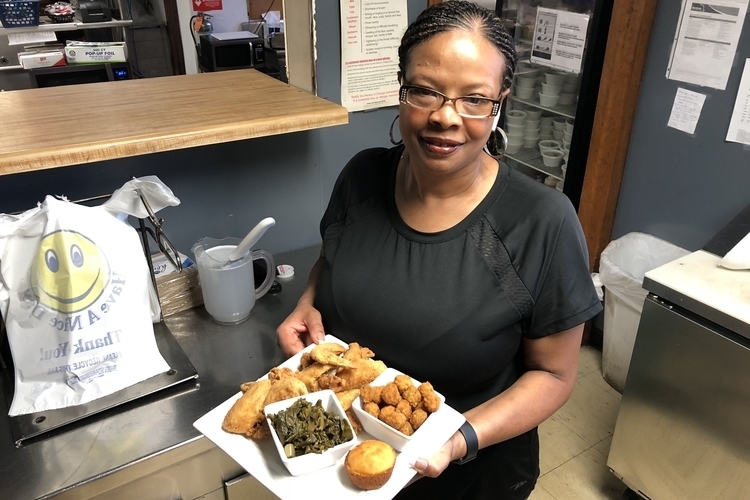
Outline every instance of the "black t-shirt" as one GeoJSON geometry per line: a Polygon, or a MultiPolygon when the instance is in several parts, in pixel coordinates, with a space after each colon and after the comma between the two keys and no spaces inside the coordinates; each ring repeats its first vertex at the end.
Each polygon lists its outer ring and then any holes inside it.
{"type": "Polygon", "coordinates": [[[394,201],[396,169],[403,147],[365,150],[354,157],[341,173],[321,223],[325,261],[318,285],[315,306],[321,312],[326,332],[348,342],[356,341],[372,349],[381,361],[421,381],[429,380],[451,406],[462,412],[491,398],[512,385],[524,371],[521,338],[536,339],[575,327],[597,314],[601,308],[588,271],[587,249],[577,216],[566,196],[502,165],[491,191],[469,216],[451,229],[430,234],[414,231],[401,220],[394,201]]]}

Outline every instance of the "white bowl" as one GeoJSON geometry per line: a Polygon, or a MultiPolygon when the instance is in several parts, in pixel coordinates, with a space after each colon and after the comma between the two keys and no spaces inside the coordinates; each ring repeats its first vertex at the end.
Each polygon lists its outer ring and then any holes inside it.
{"type": "Polygon", "coordinates": [[[572,132],[568,132],[566,131],[563,136],[563,140],[568,142],[569,144],[572,140],[572,132]]]}
{"type": "Polygon", "coordinates": [[[557,104],[559,99],[559,95],[554,96],[543,94],[545,93],[540,93],[538,97],[541,105],[548,107],[555,107],[557,104]]]}
{"type": "Polygon", "coordinates": [[[577,93],[578,87],[577,83],[570,83],[566,81],[567,82],[562,85],[562,92],[571,93],[577,93]]]}
{"type": "Polygon", "coordinates": [[[562,150],[565,151],[569,151],[571,143],[563,138],[563,145],[562,150]]]}
{"type": "Polygon", "coordinates": [[[534,87],[524,87],[517,86],[515,89],[516,96],[521,99],[529,99],[533,96],[535,89],[534,87]]]}
{"type": "Polygon", "coordinates": [[[536,75],[520,76],[520,74],[517,78],[517,87],[524,88],[534,88],[536,84],[537,80],[536,75]]]}
{"type": "Polygon", "coordinates": [[[572,84],[577,85],[577,84],[579,80],[579,75],[575,73],[570,72],[566,72],[568,73],[565,73],[565,84],[572,84]]]}
{"type": "Polygon", "coordinates": [[[575,93],[571,93],[561,92],[560,94],[560,98],[558,102],[559,105],[571,105],[575,103],[576,101],[576,95],[575,93]]]}
{"type": "Polygon", "coordinates": [[[524,123],[520,124],[512,123],[507,123],[505,127],[507,133],[516,132],[521,132],[521,136],[524,131],[525,131],[526,127],[524,123]]]}
{"type": "Polygon", "coordinates": [[[559,150],[562,144],[558,141],[552,140],[541,140],[538,144],[541,153],[552,150],[559,150]]]}
{"type": "Polygon", "coordinates": [[[562,86],[565,81],[566,73],[560,72],[545,72],[545,82],[548,84],[558,86],[562,86]]]}
{"type": "Polygon", "coordinates": [[[575,123],[575,119],[571,118],[567,118],[565,121],[565,126],[564,130],[567,132],[573,132],[575,123]]]}
{"type": "Polygon", "coordinates": [[[510,142],[509,142],[506,147],[506,153],[510,154],[514,154],[518,152],[521,148],[523,144],[523,142],[522,142],[518,144],[510,144],[510,142]]]}
{"type": "Polygon", "coordinates": [[[556,85],[551,85],[546,83],[542,83],[542,91],[545,95],[554,96],[559,96],[563,87],[556,85]]]}
{"type": "Polygon", "coordinates": [[[323,409],[337,415],[343,419],[351,426],[344,410],[334,392],[330,390],[324,390],[281,401],[267,405],[264,410],[271,432],[272,437],[282,462],[293,477],[322,469],[333,465],[341,459],[356,442],[356,436],[349,441],[338,445],[319,454],[311,453],[287,459],[283,446],[274,428],[269,415],[275,414],[288,408],[299,399],[304,399],[313,404],[321,401],[323,409]]]}
{"type": "Polygon", "coordinates": [[[558,141],[562,141],[564,137],[564,131],[554,129],[552,133],[554,139],[558,141]]]}
{"type": "Polygon", "coordinates": [[[551,135],[554,129],[552,125],[547,126],[543,125],[541,125],[540,128],[540,132],[544,134],[545,133],[549,134],[551,135]]]}
{"type": "MultiPolygon", "coordinates": [[[[388,444],[396,450],[401,451],[411,439],[419,433],[422,428],[417,429],[412,436],[408,436],[393,428],[365,411],[362,407],[361,397],[357,397],[352,404],[352,408],[366,432],[370,434],[372,437],[388,444]]],[[[383,386],[394,380],[397,375],[401,375],[402,373],[392,368],[388,368],[369,385],[376,387],[383,386]]],[[[440,407],[438,413],[445,404],[445,399],[441,394],[436,392],[440,400],[440,407]]],[[[412,378],[412,382],[416,388],[422,383],[412,378]]],[[[431,418],[430,414],[427,419],[431,418]]]]}
{"type": "Polygon", "coordinates": [[[517,110],[511,110],[506,113],[506,123],[516,125],[522,125],[526,122],[527,114],[525,111],[517,110]]]}
{"type": "Polygon", "coordinates": [[[544,164],[548,167],[558,167],[562,162],[564,155],[563,151],[557,150],[550,150],[542,153],[543,160],[544,164]]]}
{"type": "Polygon", "coordinates": [[[555,117],[552,119],[552,123],[554,130],[564,131],[566,122],[566,119],[562,117],[555,117]]]}
{"type": "MultiPolygon", "coordinates": [[[[554,117],[550,116],[541,116],[540,121],[541,127],[553,127],[553,121],[554,117]]],[[[564,123],[563,121],[563,125],[564,127],[564,123]]]]}
{"type": "Polygon", "coordinates": [[[555,139],[551,133],[547,134],[543,133],[540,133],[539,137],[540,141],[551,140],[555,139]]]}
{"type": "Polygon", "coordinates": [[[540,130],[540,120],[532,120],[528,119],[525,123],[525,129],[528,130],[540,130]]]}
{"type": "Polygon", "coordinates": [[[533,148],[537,146],[539,141],[539,137],[537,136],[538,137],[524,138],[523,147],[528,149],[533,148]]]}
{"type": "Polygon", "coordinates": [[[537,120],[541,120],[542,110],[536,109],[528,109],[526,110],[527,116],[527,121],[530,120],[535,121],[537,120]]]}
{"type": "Polygon", "coordinates": [[[534,138],[538,140],[540,134],[538,129],[534,129],[532,130],[526,130],[524,134],[524,139],[529,139],[534,138]]]}

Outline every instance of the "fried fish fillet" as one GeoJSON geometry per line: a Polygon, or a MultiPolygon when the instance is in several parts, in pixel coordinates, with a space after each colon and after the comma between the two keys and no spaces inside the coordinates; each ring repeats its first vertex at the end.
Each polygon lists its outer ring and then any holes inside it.
{"type": "Polygon", "coordinates": [[[322,343],[315,346],[310,352],[311,357],[316,361],[322,364],[348,368],[353,368],[355,365],[353,361],[340,357],[346,350],[346,348],[336,343],[322,343]]]}
{"type": "Polygon", "coordinates": [[[345,411],[350,409],[354,400],[360,395],[360,389],[353,389],[336,393],[336,396],[345,411]]]}
{"type": "Polygon", "coordinates": [[[225,417],[222,426],[224,430],[231,433],[240,434],[251,436],[257,431],[259,425],[263,422],[264,418],[263,410],[264,402],[271,388],[271,380],[265,379],[250,384],[246,384],[247,389],[244,393],[234,404],[225,417]]]}
{"type": "Polygon", "coordinates": [[[263,407],[276,402],[306,394],[308,393],[307,387],[303,382],[292,376],[290,376],[278,381],[273,381],[265,399],[263,403],[263,407]]]}

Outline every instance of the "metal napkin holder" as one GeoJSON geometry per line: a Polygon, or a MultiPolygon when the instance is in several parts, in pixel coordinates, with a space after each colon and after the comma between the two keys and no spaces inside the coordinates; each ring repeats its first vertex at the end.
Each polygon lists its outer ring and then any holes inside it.
{"type": "MultiPolygon", "coordinates": [[[[161,315],[159,323],[154,324],[154,333],[158,349],[170,367],[169,371],[130,386],[110,395],[99,398],[85,404],[9,417],[11,430],[16,447],[20,447],[25,441],[99,413],[189,381],[198,379],[199,375],[163,320],[161,315]]],[[[149,216],[138,219],[138,227],[134,229],[139,233],[149,268],[154,290],[158,298],[158,290],[150,251],[149,236],[153,239],[157,247],[177,270],[182,271],[182,262],[176,249],[167,237],[163,230],[164,219],[156,216],[150,205],[140,190],[135,188],[149,216]]],[[[6,401],[5,410],[9,409],[13,398],[15,382],[15,370],[4,320],[0,319],[0,380],[6,401]]],[[[109,196],[100,196],[74,202],[81,203],[107,198],[109,196]]],[[[190,392],[199,386],[196,382],[190,392]]]]}

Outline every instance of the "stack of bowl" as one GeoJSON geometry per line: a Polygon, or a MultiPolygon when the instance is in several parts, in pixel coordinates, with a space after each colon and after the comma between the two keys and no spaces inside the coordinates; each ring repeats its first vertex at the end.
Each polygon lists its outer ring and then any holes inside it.
{"type": "Polygon", "coordinates": [[[526,71],[516,75],[515,94],[519,99],[529,99],[533,98],[536,89],[537,77],[538,72],[535,70],[531,71],[526,71]]]}
{"type": "Polygon", "coordinates": [[[562,91],[562,87],[565,81],[566,73],[557,71],[549,71],[544,74],[544,80],[542,83],[542,92],[539,93],[539,101],[542,106],[549,107],[553,107],[557,106],[562,91]]]}
{"type": "Polygon", "coordinates": [[[527,113],[522,110],[518,110],[514,109],[507,112],[505,129],[508,137],[508,143],[505,151],[510,154],[517,153],[524,144],[525,126],[527,118],[527,113]]]}
{"type": "Polygon", "coordinates": [[[574,127],[574,119],[570,118],[565,120],[563,136],[563,145],[568,149],[569,149],[572,138],[574,127]]]}
{"type": "Polygon", "coordinates": [[[549,140],[553,139],[553,115],[548,115],[542,114],[540,120],[540,140],[549,140]]]}
{"type": "Polygon", "coordinates": [[[576,102],[578,97],[579,83],[579,76],[573,73],[568,73],[565,77],[561,90],[560,97],[557,105],[564,106],[574,105],[576,102]]]}

